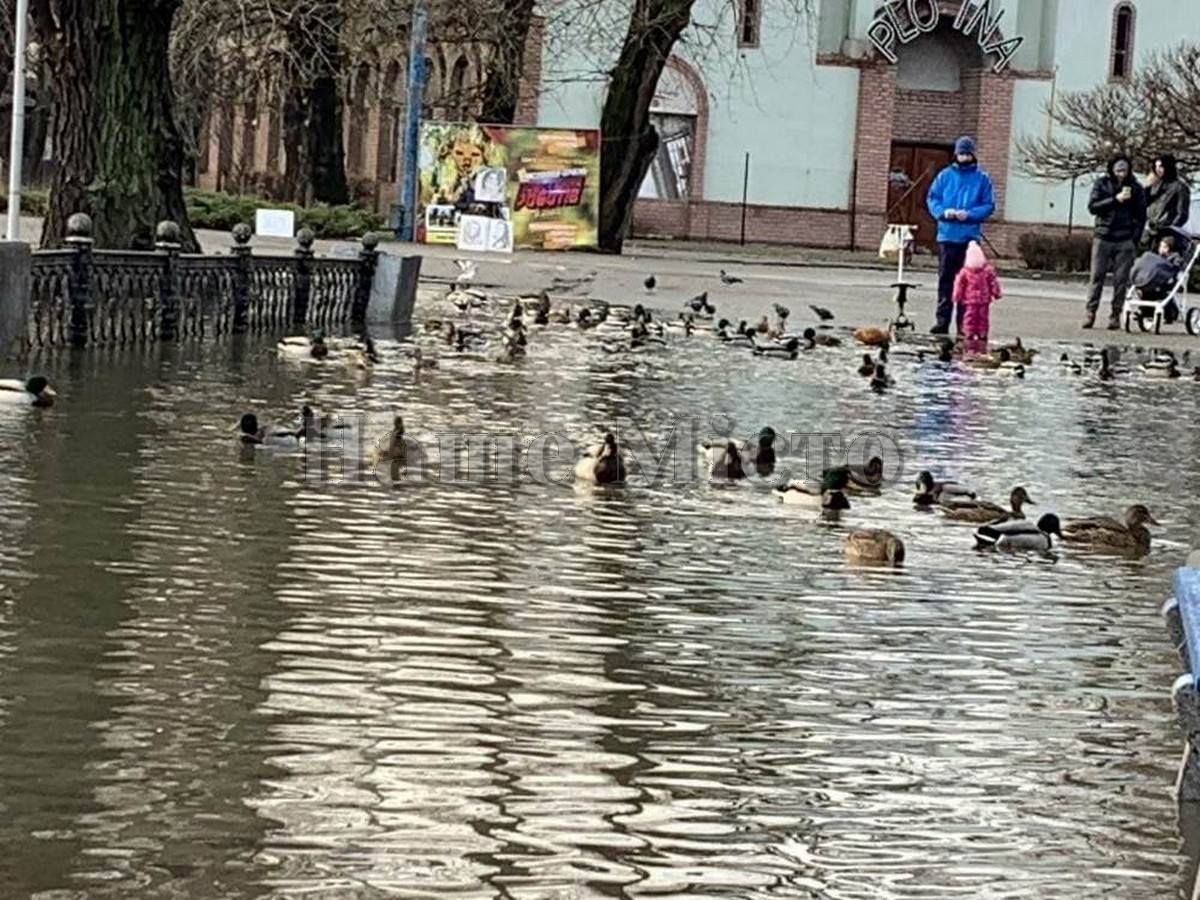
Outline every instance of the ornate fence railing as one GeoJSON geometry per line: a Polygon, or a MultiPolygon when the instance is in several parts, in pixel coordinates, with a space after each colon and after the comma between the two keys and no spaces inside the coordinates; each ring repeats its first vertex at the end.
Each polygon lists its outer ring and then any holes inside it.
{"type": "Polygon", "coordinates": [[[250,246],[251,229],[243,224],[232,229],[234,243],[228,255],[181,254],[179,225],[165,220],[157,227],[155,251],[146,252],[94,250],[90,217],[78,213],[69,219],[65,249],[34,252],[32,263],[32,285],[27,339],[31,346],[111,344],[202,339],[206,337],[273,330],[285,327],[309,328],[345,325],[358,329],[364,324],[378,259],[378,237],[365,234],[357,258],[317,258],[312,248],[315,238],[310,229],[300,229],[293,256],[254,255],[250,246]]]}

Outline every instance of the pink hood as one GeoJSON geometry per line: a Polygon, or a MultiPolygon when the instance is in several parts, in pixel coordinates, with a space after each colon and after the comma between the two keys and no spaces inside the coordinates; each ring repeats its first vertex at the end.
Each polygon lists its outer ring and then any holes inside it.
{"type": "Polygon", "coordinates": [[[971,241],[968,247],[965,258],[965,267],[972,269],[981,269],[987,265],[987,259],[980,245],[977,242],[971,241]]]}

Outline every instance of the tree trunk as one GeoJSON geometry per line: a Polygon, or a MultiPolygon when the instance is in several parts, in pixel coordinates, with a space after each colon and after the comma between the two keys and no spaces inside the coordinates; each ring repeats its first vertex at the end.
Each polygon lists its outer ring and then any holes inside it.
{"type": "Polygon", "coordinates": [[[350,202],[345,163],[342,118],[342,101],[337,78],[341,63],[339,40],[342,16],[338,3],[323,0],[304,11],[287,28],[288,56],[284,126],[286,151],[285,176],[288,191],[299,202],[313,201],[335,204],[350,202]]]}
{"type": "Polygon", "coordinates": [[[74,212],[87,212],[93,220],[93,236],[98,247],[152,249],[158,221],[171,220],[180,225],[184,250],[199,249],[187,217],[182,187],[183,143],[174,119],[168,50],[169,35],[178,0],[56,0],[52,13],[47,0],[34,0],[33,9],[38,32],[48,52],[55,109],[53,140],[58,166],[52,179],[50,209],[43,228],[42,246],[60,247],[66,235],[66,221],[74,212]]]}
{"type": "Polygon", "coordinates": [[[525,52],[533,17],[535,0],[504,0],[503,10],[498,20],[505,23],[498,36],[498,40],[487,66],[479,122],[510,125],[515,119],[520,98],[521,79],[524,69],[525,52]]]}
{"type": "Polygon", "coordinates": [[[650,121],[650,108],[660,75],[675,44],[690,22],[694,0],[636,0],[625,41],[619,58],[611,74],[601,118],[602,135],[599,246],[605,252],[620,253],[631,223],[634,202],[657,149],[658,137],[650,121]]]}
{"type": "Polygon", "coordinates": [[[303,205],[308,203],[308,191],[311,180],[311,167],[309,161],[309,148],[307,136],[308,108],[307,92],[293,66],[286,70],[285,94],[283,111],[284,165],[284,198],[293,202],[303,205]]]}
{"type": "Polygon", "coordinates": [[[342,100],[334,76],[325,74],[315,80],[310,91],[308,136],[312,197],[317,202],[332,204],[346,204],[350,200],[345,165],[342,111],[342,100]]]}

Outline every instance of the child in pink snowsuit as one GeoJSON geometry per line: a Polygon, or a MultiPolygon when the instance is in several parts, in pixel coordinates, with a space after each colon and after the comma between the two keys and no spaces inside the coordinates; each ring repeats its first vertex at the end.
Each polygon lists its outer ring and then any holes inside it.
{"type": "Polygon", "coordinates": [[[995,269],[987,260],[979,244],[973,241],[968,245],[964,267],[954,281],[953,301],[963,306],[962,330],[966,340],[965,351],[970,352],[986,352],[990,326],[990,305],[1001,296],[1000,284],[995,269]]]}

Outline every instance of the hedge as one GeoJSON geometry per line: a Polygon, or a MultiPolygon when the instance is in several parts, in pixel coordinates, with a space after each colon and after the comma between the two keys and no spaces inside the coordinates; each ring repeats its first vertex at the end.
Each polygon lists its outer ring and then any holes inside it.
{"type": "MultiPolygon", "coordinates": [[[[21,212],[23,216],[43,217],[47,214],[49,194],[48,189],[36,188],[24,188],[21,193],[21,212]]],[[[6,194],[0,196],[0,212],[8,212],[8,198],[6,194]]]]}
{"type": "Polygon", "coordinates": [[[1090,233],[1066,235],[1058,235],[1035,232],[1026,232],[1019,237],[1017,247],[1018,253],[1028,268],[1033,270],[1059,272],[1090,272],[1091,249],[1092,239],[1090,233]]]}
{"type": "MultiPolygon", "coordinates": [[[[185,196],[190,223],[195,228],[229,231],[237,224],[243,222],[253,227],[256,208],[288,209],[295,212],[297,229],[308,226],[318,238],[357,238],[368,232],[380,232],[386,229],[386,218],[373,212],[351,205],[302,207],[292,204],[281,204],[251,196],[240,196],[200,190],[186,189],[185,196]]],[[[44,217],[48,211],[49,191],[41,188],[29,188],[22,191],[21,204],[22,214],[34,217],[44,217]]],[[[0,195],[0,213],[7,212],[7,195],[0,195]]]]}
{"type": "MultiPolygon", "coordinates": [[[[1090,232],[1068,236],[1029,232],[1021,235],[1018,240],[1018,252],[1028,269],[1040,271],[1083,273],[1090,272],[1092,236],[1090,232]]],[[[1200,293],[1200,261],[1190,272],[1189,289],[1190,293],[1200,293]]]]}
{"type": "Polygon", "coordinates": [[[320,238],[348,238],[359,237],[368,232],[378,232],[385,229],[387,220],[381,215],[358,207],[347,205],[332,206],[320,204],[309,207],[302,207],[294,204],[278,203],[254,196],[225,194],[217,192],[187,189],[185,193],[189,219],[193,228],[228,231],[241,222],[253,226],[257,208],[286,209],[296,213],[296,229],[308,227],[320,238]]]}

